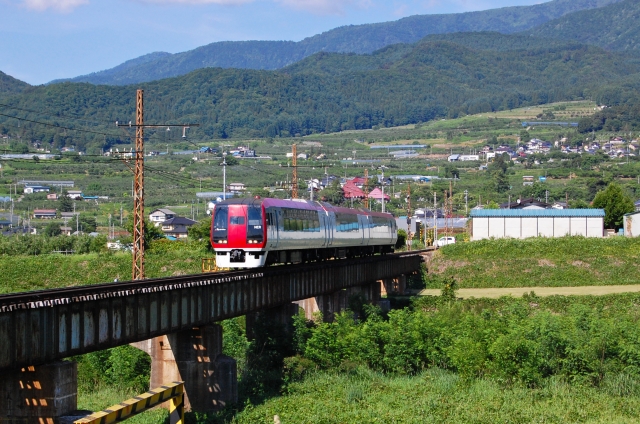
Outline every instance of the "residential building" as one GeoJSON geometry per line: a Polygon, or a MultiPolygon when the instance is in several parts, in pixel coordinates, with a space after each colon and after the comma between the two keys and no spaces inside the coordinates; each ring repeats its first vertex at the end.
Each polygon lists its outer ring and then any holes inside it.
{"type": "Polygon", "coordinates": [[[42,192],[48,192],[50,191],[50,187],[46,186],[34,185],[29,185],[24,187],[24,194],[30,194],[42,192]]]}
{"type": "Polygon", "coordinates": [[[230,192],[234,192],[245,191],[246,189],[244,184],[242,183],[230,183],[228,187],[230,192]]]}
{"type": "Polygon", "coordinates": [[[162,209],[157,209],[151,212],[149,216],[149,220],[157,227],[162,223],[177,216],[177,214],[169,209],[161,208],[162,209]]]}
{"type": "Polygon", "coordinates": [[[56,218],[56,209],[35,209],[33,212],[33,218],[36,219],[49,219],[56,218]]]}
{"type": "Polygon", "coordinates": [[[551,209],[553,205],[531,198],[527,198],[525,199],[518,199],[513,202],[507,202],[500,204],[500,209],[551,209]]]}
{"type": "Polygon", "coordinates": [[[197,222],[190,219],[183,217],[177,216],[163,222],[161,228],[163,232],[168,236],[172,236],[181,239],[187,238],[188,232],[188,228],[193,225],[197,223],[197,222]]]}

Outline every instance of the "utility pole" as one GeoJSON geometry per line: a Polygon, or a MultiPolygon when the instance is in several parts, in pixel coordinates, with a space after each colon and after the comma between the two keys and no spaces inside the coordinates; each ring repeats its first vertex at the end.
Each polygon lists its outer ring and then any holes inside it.
{"type": "Polygon", "coordinates": [[[382,175],[381,189],[382,195],[382,208],[381,210],[383,214],[385,212],[385,208],[384,189],[384,167],[385,166],[381,167],[382,175]]]}
{"type": "Polygon", "coordinates": [[[368,169],[365,168],[364,173],[364,179],[365,177],[364,186],[364,192],[365,196],[364,201],[364,206],[367,210],[369,207],[368,194],[368,169]]]}
{"type": "Polygon", "coordinates": [[[226,200],[226,164],[227,166],[226,159],[226,153],[227,152],[223,153],[223,161],[221,165],[223,166],[223,200],[226,200]]]}
{"type": "Polygon", "coordinates": [[[293,155],[292,159],[293,173],[292,177],[291,198],[294,199],[298,199],[298,187],[297,164],[297,148],[296,144],[292,144],[292,155],[293,155]]]}
{"type": "MultiPolygon", "coordinates": [[[[143,89],[138,89],[136,95],[136,120],[135,127],[136,131],[135,142],[134,170],[133,193],[134,206],[133,223],[133,249],[132,280],[141,280],[145,278],[144,265],[144,127],[144,116],[143,93],[143,89]]],[[[147,127],[162,127],[179,126],[183,127],[183,138],[186,138],[186,129],[190,126],[198,126],[196,124],[170,125],[162,124],[160,125],[147,125],[147,127]]],[[[127,126],[131,127],[131,121],[127,124],[119,124],[116,120],[116,126],[127,126]]]]}
{"type": "Polygon", "coordinates": [[[437,232],[438,228],[437,223],[437,194],[434,190],[433,197],[434,195],[433,205],[434,203],[434,212],[433,216],[434,218],[434,246],[437,239],[437,232]]]}
{"type": "Polygon", "coordinates": [[[466,190],[464,191],[465,197],[465,215],[469,214],[468,213],[468,190],[466,190]]]}

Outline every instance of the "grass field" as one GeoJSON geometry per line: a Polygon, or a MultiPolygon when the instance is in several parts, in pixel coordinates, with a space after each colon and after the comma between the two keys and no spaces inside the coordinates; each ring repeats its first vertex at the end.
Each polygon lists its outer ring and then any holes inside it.
{"type": "Polygon", "coordinates": [[[339,373],[318,373],[307,378],[304,382],[290,386],[290,394],[270,400],[262,405],[247,408],[235,418],[234,423],[273,423],[276,414],[283,423],[439,423],[447,422],[464,423],[523,423],[527,422],[550,423],[635,423],[640,413],[640,399],[635,396],[619,396],[614,382],[604,388],[598,389],[571,386],[559,380],[553,380],[539,390],[516,387],[504,389],[494,381],[482,379],[469,382],[463,380],[455,374],[435,368],[414,377],[384,376],[364,369],[351,374],[339,373]]]}
{"type": "Polygon", "coordinates": [[[452,277],[457,280],[460,288],[538,287],[593,286],[640,284],[640,239],[619,237],[604,239],[567,237],[553,239],[547,238],[486,240],[447,246],[435,253],[429,267],[429,273],[433,278],[428,288],[440,288],[439,277],[452,277]]]}
{"type": "MultiPolygon", "coordinates": [[[[132,258],[131,253],[116,253],[73,255],[63,255],[55,254],[32,256],[6,256],[0,257],[0,294],[81,285],[113,282],[116,278],[121,281],[130,280],[132,271],[132,258]]],[[[180,275],[201,273],[201,258],[213,256],[211,254],[201,253],[188,250],[157,253],[148,252],[145,256],[145,269],[147,278],[166,277],[180,275]]]]}

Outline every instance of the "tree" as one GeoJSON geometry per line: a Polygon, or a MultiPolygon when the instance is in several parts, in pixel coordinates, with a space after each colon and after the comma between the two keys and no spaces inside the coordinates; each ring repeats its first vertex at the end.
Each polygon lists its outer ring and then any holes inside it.
{"type": "MultiPolygon", "coordinates": [[[[152,240],[160,239],[164,237],[164,235],[158,226],[157,227],[146,218],[144,220],[144,243],[145,249],[149,247],[152,240]]],[[[133,219],[131,218],[126,221],[124,226],[127,231],[133,234],[133,219]]]]}
{"type": "Polygon", "coordinates": [[[338,180],[336,179],[329,185],[324,188],[320,193],[321,198],[325,201],[329,202],[333,205],[340,205],[344,203],[344,193],[340,184],[338,180]]]}
{"type": "Polygon", "coordinates": [[[97,226],[97,222],[95,216],[83,214],[75,215],[73,219],[70,221],[69,226],[73,229],[78,228],[78,230],[83,232],[88,233],[96,231],[97,226]]]}
{"type": "Polygon", "coordinates": [[[68,197],[67,191],[63,191],[59,198],[58,199],[58,210],[61,212],[69,212],[73,211],[73,202],[70,197],[68,197]]]}
{"type": "Polygon", "coordinates": [[[61,234],[61,229],[59,224],[54,222],[49,222],[51,223],[48,223],[44,230],[44,234],[49,237],[52,237],[57,236],[61,234]]]}
{"type": "Polygon", "coordinates": [[[634,212],[635,208],[633,200],[623,192],[622,188],[617,183],[610,183],[605,190],[597,192],[592,204],[594,208],[600,208],[604,209],[605,213],[604,223],[606,228],[620,228],[623,224],[623,214],[634,212]]]}

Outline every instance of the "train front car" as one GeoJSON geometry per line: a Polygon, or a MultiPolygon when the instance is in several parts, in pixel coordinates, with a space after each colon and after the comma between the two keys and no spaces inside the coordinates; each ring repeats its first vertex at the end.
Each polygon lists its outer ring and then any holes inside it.
{"type": "Polygon", "coordinates": [[[267,253],[264,248],[266,244],[266,223],[262,199],[242,198],[244,199],[230,199],[216,204],[213,213],[211,232],[211,243],[216,255],[216,266],[223,268],[251,268],[264,266],[266,261],[267,253]]]}

